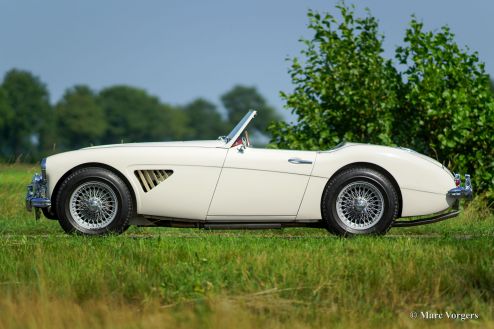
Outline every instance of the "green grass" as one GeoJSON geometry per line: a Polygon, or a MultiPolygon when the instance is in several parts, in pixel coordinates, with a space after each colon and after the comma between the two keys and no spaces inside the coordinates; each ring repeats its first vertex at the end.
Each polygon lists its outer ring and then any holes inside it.
{"type": "Polygon", "coordinates": [[[477,201],[460,217],[436,224],[408,229],[392,229],[386,237],[337,238],[320,229],[294,229],[255,231],[208,231],[188,229],[147,229],[131,228],[125,235],[100,238],[69,236],[63,234],[57,222],[44,219],[35,223],[33,214],[25,212],[23,199],[26,185],[35,168],[23,166],[1,166],[0,172],[0,328],[223,328],[311,328],[328,327],[351,328],[494,327],[494,220],[477,201]],[[476,313],[481,317],[476,321],[410,319],[409,314],[413,311],[476,313]]]}

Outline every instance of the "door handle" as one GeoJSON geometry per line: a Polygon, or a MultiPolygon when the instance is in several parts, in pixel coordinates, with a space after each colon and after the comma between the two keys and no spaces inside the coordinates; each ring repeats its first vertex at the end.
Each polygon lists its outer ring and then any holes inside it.
{"type": "Polygon", "coordinates": [[[309,160],[305,160],[298,158],[292,158],[288,159],[288,161],[289,162],[293,164],[312,164],[313,162],[309,160]]]}

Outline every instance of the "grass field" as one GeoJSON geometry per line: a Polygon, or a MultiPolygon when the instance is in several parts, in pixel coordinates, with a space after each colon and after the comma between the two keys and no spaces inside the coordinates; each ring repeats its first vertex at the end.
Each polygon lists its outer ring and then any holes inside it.
{"type": "Polygon", "coordinates": [[[77,237],[64,235],[57,222],[44,219],[35,223],[34,215],[24,210],[25,187],[36,168],[24,166],[0,166],[0,328],[338,328],[392,328],[455,327],[494,328],[494,217],[485,212],[479,204],[473,204],[459,218],[423,227],[391,230],[387,236],[344,239],[337,238],[320,229],[295,229],[252,231],[210,231],[187,229],[146,229],[132,228],[122,236],[98,238],[77,237]],[[480,318],[466,320],[448,319],[446,313],[475,313],[480,318]],[[423,319],[420,312],[441,313],[446,318],[433,320],[423,319]],[[417,312],[417,320],[410,317],[411,312],[417,312]]]}

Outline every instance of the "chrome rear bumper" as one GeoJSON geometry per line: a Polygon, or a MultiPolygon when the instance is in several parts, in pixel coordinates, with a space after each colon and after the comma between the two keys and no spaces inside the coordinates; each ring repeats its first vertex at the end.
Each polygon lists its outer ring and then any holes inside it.
{"type": "Polygon", "coordinates": [[[456,217],[460,214],[459,205],[461,198],[472,199],[473,195],[473,192],[470,175],[466,174],[465,177],[465,185],[461,187],[461,178],[459,174],[455,174],[455,184],[458,186],[449,190],[447,193],[447,197],[454,200],[453,201],[451,208],[445,212],[427,217],[413,220],[398,220],[393,223],[393,227],[408,227],[429,224],[434,223],[448,219],[456,217]]]}
{"type": "Polygon", "coordinates": [[[472,199],[473,195],[473,192],[470,175],[466,174],[465,177],[465,185],[461,187],[461,178],[459,174],[455,174],[455,181],[457,185],[458,186],[452,189],[451,189],[447,192],[447,196],[454,199],[459,199],[463,198],[472,199]]]}

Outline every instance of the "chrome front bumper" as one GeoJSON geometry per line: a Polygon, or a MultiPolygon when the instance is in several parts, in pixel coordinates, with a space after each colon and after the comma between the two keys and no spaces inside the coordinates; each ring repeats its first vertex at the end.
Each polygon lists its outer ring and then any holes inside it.
{"type": "Polygon", "coordinates": [[[33,177],[31,184],[27,185],[26,204],[26,209],[31,212],[34,207],[36,220],[40,218],[40,208],[47,208],[51,206],[51,200],[47,196],[47,180],[40,174],[36,173],[33,177]]]}

